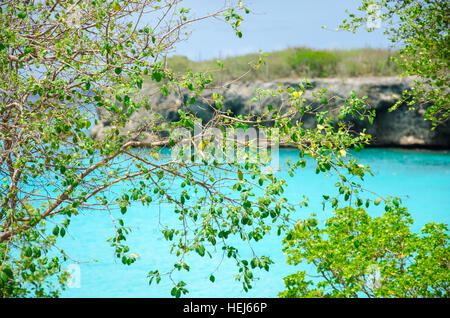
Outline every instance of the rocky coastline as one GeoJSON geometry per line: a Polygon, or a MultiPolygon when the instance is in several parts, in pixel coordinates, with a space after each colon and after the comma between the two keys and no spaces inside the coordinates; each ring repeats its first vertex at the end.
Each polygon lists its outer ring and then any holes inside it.
{"type": "MultiPolygon", "coordinates": [[[[367,103],[371,108],[376,110],[376,117],[371,125],[367,120],[361,121],[357,118],[345,118],[356,132],[365,129],[367,133],[372,135],[372,146],[377,147],[423,148],[436,149],[450,149],[450,123],[445,123],[432,130],[431,122],[424,120],[423,115],[428,105],[415,105],[413,111],[405,105],[394,111],[388,111],[398,100],[405,89],[410,89],[413,85],[414,78],[384,77],[360,77],[343,79],[335,78],[310,79],[312,87],[308,88],[304,95],[307,102],[313,102],[312,92],[326,88],[328,96],[338,96],[330,101],[328,107],[332,107],[339,103],[339,98],[348,98],[352,90],[356,92],[358,97],[367,96],[367,103]]],[[[126,134],[138,130],[143,131],[144,138],[152,139],[159,138],[151,132],[152,121],[158,120],[171,121],[179,120],[179,108],[193,113],[204,121],[211,119],[213,115],[213,111],[206,103],[199,99],[193,104],[187,107],[190,96],[189,91],[168,94],[168,97],[161,94],[151,95],[151,111],[141,109],[130,116],[130,121],[120,134],[126,134]]],[[[283,106],[283,99],[270,97],[260,103],[251,102],[257,89],[276,90],[280,84],[297,87],[304,79],[288,79],[266,82],[235,82],[213,91],[205,91],[205,98],[211,97],[215,91],[223,96],[223,109],[232,111],[234,115],[261,114],[261,105],[272,104],[274,108],[283,106]]],[[[107,112],[98,110],[98,124],[92,127],[89,135],[94,138],[102,138],[103,132],[110,127],[110,116],[107,112]]],[[[313,127],[315,123],[315,117],[307,116],[303,118],[304,127],[313,127]]],[[[143,89],[144,95],[155,89],[148,83],[143,89]]]]}

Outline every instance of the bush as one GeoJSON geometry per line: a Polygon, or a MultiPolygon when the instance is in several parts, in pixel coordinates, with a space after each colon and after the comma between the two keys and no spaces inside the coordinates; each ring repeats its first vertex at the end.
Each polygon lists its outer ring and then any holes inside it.
{"type": "Polygon", "coordinates": [[[318,77],[333,76],[337,74],[336,67],[338,62],[338,58],[336,54],[325,51],[321,51],[303,50],[296,53],[295,56],[289,58],[287,62],[295,71],[295,73],[300,74],[306,74],[311,77],[318,77]]]}
{"type": "Polygon", "coordinates": [[[242,79],[248,81],[255,81],[259,80],[270,81],[284,78],[345,77],[372,76],[393,76],[399,74],[399,68],[396,64],[391,62],[391,57],[397,55],[394,51],[379,49],[360,49],[327,51],[323,50],[318,51],[303,47],[297,47],[268,53],[263,57],[264,63],[257,69],[251,67],[260,59],[260,54],[249,54],[222,59],[223,69],[219,67],[216,60],[198,61],[192,61],[184,56],[173,56],[167,59],[167,65],[176,72],[184,73],[188,67],[192,72],[213,72],[217,84],[240,78],[242,74],[247,73],[242,79]]]}
{"type": "Polygon", "coordinates": [[[295,265],[308,263],[313,265],[317,273],[300,271],[284,278],[286,289],[278,295],[284,298],[307,297],[393,297],[401,298],[410,297],[449,297],[450,287],[450,257],[448,229],[446,225],[433,223],[426,224],[420,234],[411,232],[410,226],[413,222],[406,209],[398,205],[398,201],[394,200],[392,204],[386,205],[384,214],[380,217],[372,217],[362,208],[347,207],[334,211],[335,216],[325,221],[325,227],[321,228],[317,220],[313,217],[300,222],[289,232],[284,240],[285,247],[284,251],[288,254],[288,263],[295,265]],[[307,279],[307,275],[316,277],[311,280],[307,279]]]}

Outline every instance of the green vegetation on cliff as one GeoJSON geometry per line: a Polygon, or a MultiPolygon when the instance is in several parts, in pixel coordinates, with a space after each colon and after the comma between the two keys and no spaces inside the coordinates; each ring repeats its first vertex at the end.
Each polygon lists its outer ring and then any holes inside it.
{"type": "Polygon", "coordinates": [[[281,78],[300,77],[347,77],[370,76],[390,76],[400,74],[399,67],[391,60],[397,53],[391,50],[366,48],[362,49],[338,50],[315,50],[303,47],[298,47],[269,53],[263,56],[264,64],[258,68],[252,68],[262,55],[257,53],[225,58],[219,62],[223,64],[223,70],[218,64],[218,60],[192,61],[184,56],[176,55],[167,59],[167,65],[176,72],[183,72],[188,68],[193,72],[201,72],[218,70],[215,77],[218,82],[233,80],[250,70],[245,76],[245,80],[272,80],[281,78]]]}

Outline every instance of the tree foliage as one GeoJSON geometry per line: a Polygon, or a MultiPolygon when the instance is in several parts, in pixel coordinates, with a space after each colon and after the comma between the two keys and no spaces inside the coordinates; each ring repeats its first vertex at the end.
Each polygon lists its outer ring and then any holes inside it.
{"type": "Polygon", "coordinates": [[[394,297],[398,298],[413,297],[449,297],[450,287],[450,275],[449,266],[450,256],[448,228],[442,224],[430,223],[425,225],[420,234],[411,232],[413,221],[406,208],[399,206],[399,199],[391,199],[385,206],[385,213],[379,217],[372,217],[362,208],[345,207],[334,211],[334,216],[328,219],[322,227],[314,216],[298,222],[285,238],[285,251],[288,255],[288,263],[295,265],[302,263],[313,264],[316,271],[300,271],[284,278],[286,290],[280,293],[280,297],[394,297]]]}
{"type": "MultiPolygon", "coordinates": [[[[371,137],[363,132],[354,132],[344,122],[347,115],[371,122],[375,114],[366,107],[366,97],[359,97],[355,91],[331,108],[326,88],[314,93],[315,101],[309,104],[303,96],[312,86],[306,80],[295,87],[280,86],[277,90],[257,90],[252,101],[261,111],[257,113],[237,116],[222,103],[223,97],[218,94],[203,94],[216,88],[211,72],[194,73],[188,69],[183,73],[176,73],[166,66],[165,57],[176,44],[185,38],[186,26],[203,19],[219,18],[230,25],[238,37],[242,36],[239,26],[248,10],[240,1],[201,17],[194,16],[181,0],[111,1],[28,1],[12,0],[0,6],[0,179],[0,297],[56,297],[64,287],[69,276],[63,269],[66,262],[74,262],[69,253],[58,248],[58,239],[70,232],[70,220],[85,210],[96,210],[112,220],[115,229],[108,240],[115,256],[125,265],[134,264],[136,256],[126,240],[130,230],[127,226],[128,211],[138,203],[151,208],[163,203],[171,208],[178,222],[160,223],[161,235],[172,244],[169,252],[178,257],[171,269],[149,269],[149,283],[158,283],[167,276],[173,284],[171,295],[177,298],[189,292],[187,284],[174,278],[173,272],[191,270],[186,256],[210,257],[216,250],[236,262],[238,279],[246,291],[251,288],[256,269],[269,270],[272,261],[269,256],[256,254],[251,245],[275,230],[280,236],[293,225],[298,206],[308,205],[306,199],[290,203],[283,195],[287,182],[270,169],[270,162],[279,143],[299,148],[299,157],[288,165],[288,174],[295,175],[310,159],[316,164],[316,174],[324,173],[335,178],[336,195],[324,194],[324,198],[335,210],[344,203],[358,208],[338,210],[368,227],[373,225],[360,207],[379,203],[378,195],[371,199],[360,184],[370,169],[348,156],[348,149],[362,150],[371,137]],[[164,122],[151,103],[151,94],[180,94],[181,90],[189,92],[186,108],[179,110],[179,121],[164,122]],[[99,113],[107,116],[110,124],[100,139],[90,138],[88,131],[99,113]],[[215,112],[210,121],[202,123],[189,108],[198,101],[215,112]],[[129,129],[130,119],[145,112],[148,116],[137,129],[129,129]],[[242,252],[233,237],[246,242],[251,256],[242,252]],[[313,117],[318,124],[314,127],[303,127],[304,116],[313,117]],[[269,147],[249,133],[264,131],[269,147]],[[154,83],[155,91],[150,92],[143,86],[147,80],[154,83]],[[235,140],[236,130],[251,138],[235,140]]],[[[416,266],[421,271],[427,271],[425,263],[433,268],[439,265],[428,258],[427,242],[441,243],[447,239],[441,225],[431,226],[423,233],[431,238],[426,242],[407,232],[406,223],[400,230],[408,235],[404,242],[427,261],[416,266]]],[[[386,221],[378,221],[380,226],[391,226],[394,219],[401,222],[402,209],[395,205],[386,221]]],[[[407,275],[399,288],[394,284],[385,295],[398,295],[408,279],[407,275]]],[[[319,241],[320,233],[311,225],[311,238],[319,241]]],[[[303,232],[289,232],[285,242],[291,241],[303,232]]],[[[355,295],[353,287],[338,295],[355,295]]],[[[158,215],[149,215],[149,222],[159,222],[158,215]]],[[[436,278],[432,272],[430,279],[439,283],[444,274],[436,278]]],[[[264,61],[259,58],[251,67],[258,68],[264,61]]],[[[321,250],[311,249],[305,252],[312,256],[321,250]]],[[[215,282],[215,271],[211,268],[210,281],[215,282]]],[[[436,256],[448,255],[436,247],[436,256]]],[[[314,295],[325,295],[325,291],[315,290],[314,295]]],[[[218,70],[225,66],[219,60],[218,70]]]]}
{"type": "MultiPolygon", "coordinates": [[[[215,85],[211,73],[193,73],[189,70],[177,75],[165,66],[164,57],[184,36],[186,26],[199,20],[216,17],[231,25],[237,36],[241,36],[239,26],[248,10],[240,1],[203,17],[193,16],[180,0],[112,1],[101,0],[87,1],[27,1],[13,0],[0,5],[0,177],[2,181],[0,192],[0,295],[9,297],[56,296],[69,277],[63,270],[64,262],[71,261],[70,252],[58,249],[58,239],[70,231],[70,220],[84,210],[97,210],[112,220],[115,230],[109,239],[114,255],[126,265],[132,265],[137,258],[125,241],[130,229],[126,226],[129,207],[139,203],[150,208],[167,203],[178,218],[177,224],[160,224],[162,236],[172,244],[171,252],[179,259],[170,270],[149,269],[149,281],[158,283],[167,275],[173,282],[172,295],[178,297],[188,292],[186,282],[173,280],[174,271],[190,271],[185,256],[193,253],[205,258],[217,250],[235,261],[244,290],[251,288],[255,269],[268,269],[272,262],[268,256],[253,254],[246,260],[230,238],[237,237],[250,245],[272,231],[282,233],[289,225],[297,203],[288,201],[282,195],[287,182],[277,177],[276,173],[262,170],[270,160],[270,153],[253,156],[247,151],[240,152],[239,160],[210,155],[227,152],[222,146],[214,147],[214,141],[232,139],[228,130],[266,129],[268,139],[300,148],[299,159],[289,165],[290,173],[305,166],[307,157],[316,162],[316,172],[332,174],[338,180],[340,192],[332,201],[347,200],[358,197],[363,190],[356,180],[344,177],[344,173],[363,179],[369,169],[346,156],[348,148],[362,149],[371,136],[354,132],[338,119],[348,115],[373,120],[373,112],[366,110],[365,101],[354,92],[335,109],[326,106],[330,98],[325,89],[315,93],[316,101],[308,104],[302,96],[309,86],[306,81],[297,87],[282,87],[273,91],[257,91],[254,101],[261,107],[262,113],[236,116],[221,103],[222,97],[215,93],[209,100],[201,94],[215,85]],[[148,79],[158,85],[155,94],[175,94],[182,89],[190,92],[189,105],[199,100],[215,111],[210,122],[202,123],[189,110],[180,112],[180,121],[163,122],[155,112],[136,130],[126,130],[131,117],[143,110],[152,112],[149,91],[143,91],[143,82],[148,79]],[[87,132],[98,113],[109,114],[110,125],[101,139],[92,139],[87,132]],[[318,126],[313,128],[303,128],[303,116],[315,116],[318,126]],[[167,149],[175,149],[182,142],[189,156],[180,151],[178,158],[168,154],[167,149]],[[284,102],[279,109],[266,101],[279,98],[284,102]],[[182,129],[185,135],[164,134],[182,129]],[[213,136],[206,133],[211,128],[216,129],[213,136]],[[202,133],[193,134],[199,126],[202,133]]],[[[247,149],[256,139],[250,138],[240,145],[247,149]]],[[[260,59],[252,67],[262,65],[260,59]]]]}
{"type": "MultiPolygon", "coordinates": [[[[350,205],[333,210],[335,215],[320,225],[315,216],[299,221],[284,239],[285,251],[288,255],[288,262],[293,265],[310,264],[314,270],[303,270],[285,277],[286,290],[280,293],[280,297],[449,297],[449,262],[450,250],[448,246],[449,239],[447,225],[431,223],[425,225],[420,234],[411,232],[412,219],[405,208],[400,206],[399,198],[377,198],[373,203],[378,206],[383,200],[385,204],[385,213],[380,217],[371,217],[363,207],[362,201],[354,207],[350,205]]],[[[376,1],[364,0],[359,8],[363,15],[350,14],[350,20],[343,21],[341,29],[354,31],[366,24],[371,32],[376,27],[376,19],[388,23],[385,33],[389,35],[392,42],[401,46],[398,56],[394,58],[404,71],[404,75],[412,75],[417,77],[413,91],[404,91],[404,98],[410,106],[419,102],[428,104],[424,119],[433,121],[434,128],[447,120],[450,112],[448,91],[449,43],[448,33],[449,15],[449,5],[447,1],[419,0],[394,1],[388,0],[376,1]]],[[[393,109],[399,106],[404,101],[400,101],[393,109]]],[[[369,209],[369,203],[364,206],[369,209]]]]}
{"type": "MultiPolygon", "coordinates": [[[[359,15],[352,13],[349,20],[343,22],[341,28],[354,31],[371,21],[379,19],[384,23],[385,32],[393,44],[400,46],[400,55],[394,59],[404,71],[403,75],[416,76],[415,87],[410,91],[404,91],[404,97],[408,105],[413,105],[418,102],[429,105],[424,116],[426,120],[432,121],[434,127],[448,120],[450,113],[449,100],[449,86],[450,46],[449,35],[450,9],[449,2],[444,0],[407,0],[403,1],[389,0],[364,0],[358,9],[363,13],[359,15]]],[[[374,27],[369,25],[369,31],[373,31],[374,27]]]]}

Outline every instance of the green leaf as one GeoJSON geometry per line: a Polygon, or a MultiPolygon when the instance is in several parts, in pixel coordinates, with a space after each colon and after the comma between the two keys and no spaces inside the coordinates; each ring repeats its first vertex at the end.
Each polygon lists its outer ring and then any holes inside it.
{"type": "Polygon", "coordinates": [[[133,113],[135,109],[133,108],[135,107],[130,106],[129,108],[128,106],[127,112],[127,116],[131,116],[133,113]]]}
{"type": "Polygon", "coordinates": [[[382,198],[381,200],[381,197],[379,197],[374,200],[374,204],[378,206],[381,202],[382,198]]]}
{"type": "Polygon", "coordinates": [[[18,16],[20,19],[24,19],[27,15],[27,12],[23,10],[21,10],[20,12],[19,10],[18,16]]]}
{"type": "Polygon", "coordinates": [[[14,277],[13,273],[11,269],[7,267],[8,268],[4,268],[3,271],[6,275],[7,276],[12,279],[14,278],[14,277]]]}
{"type": "Polygon", "coordinates": [[[8,277],[7,274],[2,271],[0,271],[0,282],[5,283],[8,281],[8,277]]]}
{"type": "Polygon", "coordinates": [[[196,247],[195,250],[199,255],[203,257],[205,254],[205,247],[202,245],[200,245],[196,247]]]}
{"type": "Polygon", "coordinates": [[[25,251],[25,256],[27,257],[31,257],[32,255],[32,249],[29,247],[27,247],[25,251]]]}

